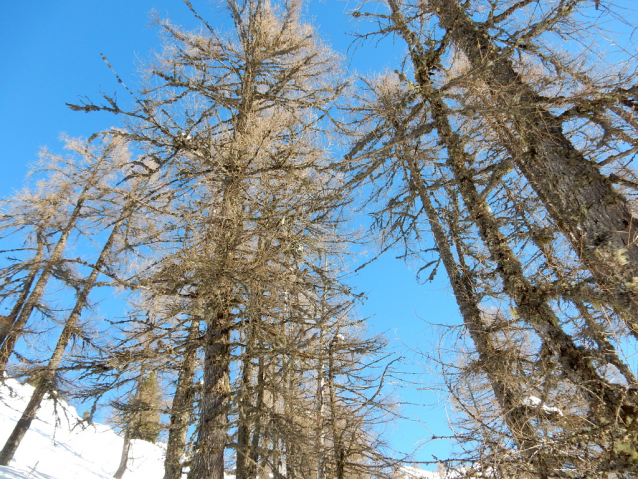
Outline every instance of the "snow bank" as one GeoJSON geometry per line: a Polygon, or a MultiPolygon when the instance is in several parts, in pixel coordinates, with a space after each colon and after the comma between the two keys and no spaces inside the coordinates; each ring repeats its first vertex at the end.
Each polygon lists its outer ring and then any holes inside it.
{"type": "MultiPolygon", "coordinates": [[[[108,426],[97,424],[84,428],[78,425],[80,418],[74,408],[61,400],[57,401],[57,406],[53,400],[47,399],[43,403],[35,421],[26,435],[9,467],[0,467],[0,479],[111,479],[118,466],[121,454],[123,439],[108,426]]],[[[19,384],[16,380],[7,379],[5,384],[0,384],[0,448],[4,444],[13,429],[33,391],[34,387],[19,384]]],[[[123,479],[161,479],[163,475],[163,462],[164,450],[159,446],[144,441],[134,440],[132,444],[127,471],[123,479]]]]}
{"type": "Polygon", "coordinates": [[[398,479],[440,479],[440,475],[436,472],[423,470],[421,469],[409,466],[401,466],[396,477],[398,479]]]}

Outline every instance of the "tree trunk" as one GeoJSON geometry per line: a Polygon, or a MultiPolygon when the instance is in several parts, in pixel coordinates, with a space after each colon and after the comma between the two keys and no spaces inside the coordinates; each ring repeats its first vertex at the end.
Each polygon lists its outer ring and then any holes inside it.
{"type": "Polygon", "coordinates": [[[432,84],[429,73],[438,63],[438,59],[426,54],[415,33],[410,30],[395,0],[389,0],[394,24],[398,32],[408,43],[421,97],[430,105],[433,124],[443,145],[447,150],[447,164],[454,176],[459,192],[472,219],[478,228],[481,239],[487,248],[503,282],[504,290],[516,303],[519,314],[536,332],[543,342],[557,358],[566,376],[581,390],[591,407],[591,413],[602,420],[615,422],[619,419],[626,425],[634,419],[623,407],[625,398],[632,404],[636,402],[635,394],[627,398],[623,386],[609,383],[599,375],[586,352],[577,347],[572,337],[563,330],[557,317],[524,275],[522,266],[509,246],[483,198],[478,192],[471,172],[467,165],[473,164],[473,158],[465,152],[462,140],[449,124],[448,109],[439,93],[432,84]]]}
{"type": "MultiPolygon", "coordinates": [[[[550,476],[553,461],[543,453],[543,448],[533,427],[533,419],[520,404],[521,390],[510,387],[512,371],[506,370],[507,364],[498,358],[498,348],[494,346],[492,339],[485,328],[478,300],[475,294],[469,270],[464,264],[462,251],[458,252],[460,265],[455,260],[448,239],[426,189],[418,166],[414,157],[406,156],[406,163],[411,181],[416,188],[435,240],[435,244],[448,276],[466,328],[475,345],[482,368],[486,375],[509,430],[523,457],[532,461],[541,478],[550,476]]],[[[459,237],[452,231],[452,240],[458,244],[459,237]]]]}
{"type": "Polygon", "coordinates": [[[193,460],[188,479],[224,479],[224,453],[227,441],[229,398],[230,388],[229,384],[230,366],[230,331],[231,323],[229,302],[227,297],[225,303],[217,306],[212,318],[208,320],[204,349],[205,353],[204,370],[204,388],[201,401],[200,424],[199,434],[196,442],[193,460]]]}
{"type": "Polygon", "coordinates": [[[242,373],[242,390],[238,397],[238,427],[236,453],[236,479],[248,479],[248,465],[250,449],[250,427],[249,420],[251,405],[251,385],[250,385],[253,372],[253,357],[245,351],[244,365],[242,373]]]}
{"type": "MultiPolygon", "coordinates": [[[[323,342],[324,331],[323,324],[319,328],[319,343],[317,359],[318,359],[316,385],[316,416],[315,439],[316,469],[316,479],[324,479],[325,473],[325,426],[324,422],[325,410],[325,403],[324,392],[325,380],[323,342]]],[[[322,296],[320,317],[323,323],[325,304],[325,298],[322,296]]]]}
{"type": "Polygon", "coordinates": [[[265,378],[264,369],[265,367],[263,357],[260,356],[258,364],[257,381],[257,389],[256,416],[254,425],[249,460],[247,468],[247,477],[251,479],[255,478],[262,473],[258,468],[260,453],[260,447],[262,427],[262,420],[261,420],[264,409],[264,400],[265,378]]]}
{"type": "Polygon", "coordinates": [[[544,107],[541,98],[516,72],[511,61],[490,39],[486,30],[479,28],[456,0],[431,0],[431,4],[443,28],[449,31],[457,45],[466,55],[473,67],[502,102],[502,111],[506,112],[513,128],[520,139],[520,153],[513,155],[517,165],[534,189],[557,225],[570,241],[575,251],[595,277],[600,287],[611,292],[616,298],[615,306],[630,312],[624,318],[633,334],[638,338],[638,221],[632,218],[626,199],[615,190],[610,179],[602,174],[597,166],[584,157],[564,134],[560,123],[555,116],[544,107]]]}
{"type": "Polygon", "coordinates": [[[121,479],[126,471],[128,462],[131,443],[130,432],[130,427],[127,425],[125,432],[122,451],[120,463],[118,468],[113,477],[116,479],[121,479]]]}
{"type": "Polygon", "coordinates": [[[252,401],[254,389],[252,383],[254,374],[255,346],[255,332],[256,324],[260,319],[258,314],[253,310],[254,304],[248,314],[249,314],[249,324],[246,333],[246,347],[244,351],[243,366],[241,384],[242,389],[237,396],[238,406],[238,427],[236,453],[236,479],[255,479],[250,474],[253,469],[250,464],[251,444],[251,428],[255,414],[253,410],[252,401]]]}
{"type": "Polygon", "coordinates": [[[169,434],[167,444],[164,479],[182,479],[182,466],[181,459],[185,451],[190,416],[193,412],[194,400],[193,382],[197,364],[197,357],[200,320],[194,317],[191,322],[186,342],[184,356],[181,366],[171,409],[169,434]]]}
{"type": "Polygon", "coordinates": [[[334,355],[334,344],[337,340],[337,335],[329,342],[328,359],[328,376],[327,378],[330,401],[331,419],[331,425],[333,440],[333,459],[335,463],[335,479],[344,479],[345,475],[345,453],[343,443],[343,431],[339,430],[338,424],[339,414],[337,410],[337,402],[335,386],[334,355]]]}

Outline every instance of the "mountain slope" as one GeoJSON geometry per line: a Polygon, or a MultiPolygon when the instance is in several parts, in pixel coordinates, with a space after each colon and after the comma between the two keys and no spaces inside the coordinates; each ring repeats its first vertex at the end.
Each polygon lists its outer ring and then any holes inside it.
{"type": "MultiPolygon", "coordinates": [[[[123,439],[109,427],[101,424],[95,424],[84,428],[79,425],[80,419],[75,409],[62,400],[56,401],[46,398],[31,428],[25,437],[9,467],[0,467],[0,479],[111,479],[119,464],[123,439]]],[[[19,384],[16,380],[7,379],[4,384],[0,384],[0,447],[5,443],[34,389],[32,386],[19,384]]],[[[161,447],[144,441],[134,440],[129,457],[128,469],[123,479],[161,479],[163,475],[163,458],[164,452],[161,447]]]]}

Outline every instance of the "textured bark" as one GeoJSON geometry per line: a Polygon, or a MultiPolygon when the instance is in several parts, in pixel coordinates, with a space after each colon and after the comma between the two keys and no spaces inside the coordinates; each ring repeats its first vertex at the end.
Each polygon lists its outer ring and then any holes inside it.
{"type": "Polygon", "coordinates": [[[188,479],[224,479],[224,453],[227,442],[229,399],[230,388],[229,384],[230,366],[230,309],[228,304],[220,304],[207,323],[204,350],[205,354],[204,367],[204,388],[201,400],[201,405],[199,434],[196,442],[194,455],[188,479]]]}
{"type": "Polygon", "coordinates": [[[91,272],[78,296],[76,303],[64,326],[47,366],[38,377],[36,388],[29,402],[20,419],[14,428],[8,440],[0,453],[0,465],[5,466],[9,464],[36,415],[40,407],[42,399],[47,392],[54,391],[55,376],[69,342],[76,330],[76,326],[81,314],[87,303],[89,294],[93,288],[98,276],[104,265],[122,225],[130,213],[131,207],[126,207],[123,214],[113,228],[91,272]]]}
{"type": "MultiPolygon", "coordinates": [[[[522,391],[511,386],[511,371],[507,370],[507,363],[499,359],[498,348],[494,345],[490,334],[486,331],[470,275],[468,269],[464,266],[462,252],[459,252],[460,264],[455,260],[448,238],[441,224],[437,213],[430,199],[417,164],[414,158],[407,156],[405,160],[411,182],[415,186],[425,212],[441,259],[451,283],[454,295],[466,328],[475,345],[478,357],[512,437],[522,455],[534,465],[541,478],[549,477],[555,461],[543,454],[543,447],[532,425],[533,416],[529,416],[527,408],[521,407],[520,400],[522,391]]],[[[455,233],[451,231],[454,242],[460,241],[455,233]]]]}
{"type": "Polygon", "coordinates": [[[614,422],[619,420],[626,425],[633,421],[633,411],[636,398],[633,392],[630,398],[622,386],[610,383],[598,374],[586,351],[581,350],[561,327],[558,318],[524,275],[522,266],[509,246],[483,198],[477,190],[471,170],[466,166],[473,164],[473,158],[465,151],[461,137],[452,128],[449,122],[449,111],[440,94],[433,86],[429,74],[438,65],[438,58],[431,56],[431,52],[425,52],[415,33],[410,30],[395,0],[389,0],[395,28],[408,44],[420,93],[424,101],[429,103],[432,120],[442,144],[447,149],[447,164],[453,174],[459,192],[472,219],[479,231],[480,236],[496,266],[506,292],[516,303],[519,315],[535,330],[539,337],[556,357],[566,376],[580,389],[590,405],[593,417],[614,422]],[[626,399],[630,408],[623,408],[626,399]]]}
{"type": "Polygon", "coordinates": [[[184,357],[182,361],[171,408],[170,425],[164,467],[164,479],[182,479],[182,466],[181,459],[186,449],[189,420],[194,408],[194,391],[193,384],[197,363],[197,351],[199,346],[197,340],[199,333],[200,320],[194,317],[191,322],[185,348],[184,357]]]}
{"type": "MultiPolygon", "coordinates": [[[[325,409],[324,388],[325,384],[324,369],[324,362],[323,355],[319,353],[316,374],[317,374],[316,383],[316,411],[317,415],[316,419],[315,438],[316,468],[316,479],[324,479],[325,475],[325,430],[324,423],[325,409]]],[[[319,347],[318,349],[321,353],[324,349],[324,332],[322,327],[319,331],[319,347]]],[[[325,298],[322,296],[320,317],[323,318],[325,314],[325,298]]]]}
{"type": "Polygon", "coordinates": [[[290,372],[283,373],[288,376],[283,378],[287,390],[283,398],[285,419],[289,424],[289,428],[288,432],[282,440],[284,444],[285,454],[285,473],[286,479],[297,479],[299,476],[299,468],[301,461],[301,453],[299,443],[299,437],[296,433],[295,417],[293,415],[293,409],[291,403],[293,396],[291,385],[290,372]]]}
{"type": "Polygon", "coordinates": [[[262,412],[264,409],[265,373],[264,371],[265,367],[263,357],[260,357],[258,362],[257,383],[256,417],[253,429],[249,459],[247,467],[247,477],[251,479],[256,477],[262,473],[258,469],[260,454],[260,445],[262,433],[262,412]]]}
{"type": "Polygon", "coordinates": [[[328,360],[328,373],[327,378],[330,401],[332,438],[333,446],[333,459],[335,463],[335,479],[344,479],[346,462],[345,453],[342,437],[343,433],[339,428],[337,423],[338,419],[338,413],[336,409],[337,401],[335,387],[334,354],[333,350],[336,337],[331,340],[329,345],[328,360]]]}
{"type": "Polygon", "coordinates": [[[255,318],[252,311],[250,313],[249,326],[247,329],[247,344],[244,354],[242,374],[242,390],[238,396],[238,427],[236,453],[236,479],[250,479],[250,460],[252,415],[252,380],[254,373],[255,318]]]}
{"type": "Polygon", "coordinates": [[[638,221],[632,217],[625,198],[615,190],[610,179],[602,174],[597,166],[585,158],[564,134],[560,121],[545,108],[539,96],[516,72],[511,61],[491,40],[486,30],[479,28],[456,0],[430,0],[442,28],[448,31],[457,45],[466,55],[475,72],[486,82],[501,102],[502,111],[506,112],[512,127],[521,142],[520,153],[513,156],[517,165],[535,190],[558,226],[570,241],[586,266],[594,275],[601,287],[613,293],[616,307],[630,313],[623,316],[633,334],[638,337],[638,221]]]}

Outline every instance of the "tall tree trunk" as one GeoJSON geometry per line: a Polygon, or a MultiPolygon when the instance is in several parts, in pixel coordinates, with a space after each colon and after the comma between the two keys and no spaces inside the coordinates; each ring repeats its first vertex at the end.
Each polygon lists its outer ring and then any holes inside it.
{"type": "Polygon", "coordinates": [[[252,418],[254,414],[252,411],[252,383],[254,372],[255,319],[257,319],[253,317],[254,311],[249,311],[249,325],[247,329],[246,347],[244,353],[241,386],[242,389],[237,396],[238,406],[238,427],[236,453],[236,479],[253,479],[248,475],[249,471],[251,432],[252,418]]]}
{"type": "Polygon", "coordinates": [[[331,422],[333,449],[333,458],[335,465],[335,479],[345,479],[345,465],[346,461],[343,440],[343,431],[338,427],[339,413],[337,410],[337,402],[335,384],[334,349],[335,342],[339,339],[337,335],[329,342],[328,359],[328,375],[327,379],[330,402],[331,422]]]}
{"type": "MultiPolygon", "coordinates": [[[[324,386],[325,388],[324,354],[323,347],[324,349],[323,335],[324,337],[323,325],[319,325],[319,343],[317,359],[318,359],[316,385],[316,416],[315,439],[316,469],[316,479],[324,479],[325,473],[325,425],[324,423],[325,409],[324,386]]],[[[322,322],[325,314],[325,297],[322,296],[320,317],[322,322]]]]}
{"type": "Polygon", "coordinates": [[[406,155],[405,163],[409,173],[409,178],[416,189],[427,217],[441,259],[448,275],[464,324],[474,343],[483,370],[487,377],[506,424],[523,457],[532,462],[542,479],[550,476],[555,461],[543,454],[543,447],[533,426],[533,419],[525,408],[521,406],[520,401],[522,390],[511,386],[511,371],[507,370],[507,364],[499,359],[498,348],[494,345],[490,334],[486,330],[474,289],[469,269],[464,265],[462,248],[459,247],[459,237],[454,231],[450,232],[453,240],[457,245],[460,265],[455,259],[450,244],[422,179],[420,169],[414,157],[406,155]]]}
{"type": "Polygon", "coordinates": [[[194,407],[194,393],[193,382],[195,375],[197,363],[197,352],[199,348],[198,342],[200,322],[199,318],[192,318],[186,342],[183,360],[181,365],[171,409],[170,423],[164,467],[164,479],[182,479],[182,464],[181,459],[184,454],[186,447],[189,419],[194,407]]]}
{"type": "Polygon", "coordinates": [[[518,167],[531,184],[559,227],[603,289],[610,289],[616,299],[616,306],[631,313],[623,316],[633,334],[638,338],[638,221],[631,216],[626,199],[615,190],[610,179],[602,174],[597,166],[583,156],[563,133],[561,124],[555,116],[544,107],[542,99],[517,73],[512,62],[490,38],[486,30],[478,27],[457,0],[429,0],[442,28],[449,32],[456,43],[469,59],[471,65],[502,102],[501,108],[506,114],[520,140],[520,151],[514,157],[518,167]]]}
{"type": "Polygon", "coordinates": [[[105,265],[108,256],[123,223],[130,215],[132,207],[128,205],[113,228],[91,272],[78,296],[76,303],[66,322],[47,366],[38,377],[36,388],[20,419],[14,428],[0,454],[0,465],[5,466],[9,464],[36,415],[45,394],[53,389],[55,381],[55,376],[71,337],[76,333],[76,326],[82,312],[87,303],[89,294],[93,288],[100,272],[105,265]]]}
{"type": "Polygon", "coordinates": [[[295,347],[290,344],[294,337],[294,324],[292,316],[292,310],[293,306],[291,301],[286,307],[286,319],[290,322],[283,327],[286,328],[283,347],[285,352],[282,356],[282,378],[281,376],[282,392],[281,397],[283,409],[283,429],[284,433],[282,439],[284,454],[285,474],[286,479],[296,479],[297,475],[297,468],[299,460],[298,449],[295,442],[299,440],[297,433],[296,417],[294,415],[294,402],[295,400],[294,385],[295,366],[296,362],[295,347]]]}
{"type": "Polygon", "coordinates": [[[199,434],[194,449],[194,455],[188,479],[224,479],[224,453],[227,442],[228,416],[230,387],[229,383],[230,369],[230,336],[231,324],[229,299],[227,296],[224,302],[214,308],[213,317],[208,319],[204,350],[205,354],[204,367],[204,387],[201,401],[200,424],[199,434]]]}
{"type": "Polygon", "coordinates": [[[257,383],[257,392],[255,421],[253,429],[250,453],[247,469],[247,477],[251,479],[255,478],[263,473],[258,468],[260,453],[260,445],[262,438],[262,417],[264,409],[265,372],[264,371],[265,366],[263,357],[261,355],[258,362],[257,383]]]}
{"type": "Polygon", "coordinates": [[[116,479],[122,479],[123,476],[127,469],[128,462],[131,444],[131,429],[128,424],[126,425],[121,456],[120,463],[116,472],[113,477],[116,479]]]}

